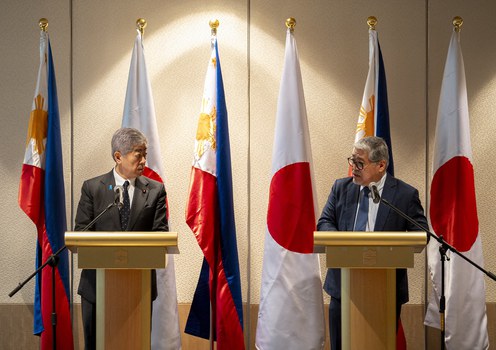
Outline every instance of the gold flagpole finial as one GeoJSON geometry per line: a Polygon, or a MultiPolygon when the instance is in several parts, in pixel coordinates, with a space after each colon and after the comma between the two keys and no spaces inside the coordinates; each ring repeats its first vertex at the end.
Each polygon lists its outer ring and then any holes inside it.
{"type": "Polygon", "coordinates": [[[376,17],[374,16],[369,16],[367,19],[367,23],[369,27],[370,30],[375,30],[377,23],[378,22],[376,17]]]}
{"type": "Polygon", "coordinates": [[[219,23],[218,19],[212,19],[209,21],[209,25],[211,29],[211,34],[212,36],[216,36],[217,32],[217,28],[219,27],[219,23]]]}
{"type": "Polygon", "coordinates": [[[140,31],[141,35],[144,35],[144,29],[146,28],[147,24],[146,20],[143,18],[138,18],[136,22],[136,26],[139,31],[140,31]]]}
{"type": "Polygon", "coordinates": [[[296,25],[296,19],[292,17],[286,19],[285,23],[287,28],[290,29],[291,32],[293,32],[296,25]]]}
{"type": "Polygon", "coordinates": [[[460,31],[461,27],[463,24],[463,19],[461,17],[457,16],[453,18],[452,23],[454,27],[454,30],[458,32],[460,31]]]}
{"type": "Polygon", "coordinates": [[[47,32],[48,22],[49,21],[45,18],[41,18],[39,21],[39,26],[41,30],[41,31],[46,32],[47,32]]]}

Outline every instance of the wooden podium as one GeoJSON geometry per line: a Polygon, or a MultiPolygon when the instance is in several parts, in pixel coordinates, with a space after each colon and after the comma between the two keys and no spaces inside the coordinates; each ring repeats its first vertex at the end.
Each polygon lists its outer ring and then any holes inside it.
{"type": "Polygon", "coordinates": [[[150,336],[151,318],[151,269],[166,267],[166,253],[177,253],[177,232],[105,232],[85,231],[87,232],[66,232],[65,237],[66,246],[72,251],[78,254],[78,268],[97,269],[97,305],[97,337],[96,341],[97,349],[150,349],[151,340],[150,336]]]}
{"type": "Polygon", "coordinates": [[[396,350],[396,268],[410,268],[414,266],[414,253],[421,253],[427,242],[427,236],[425,232],[359,232],[355,231],[333,232],[325,232],[315,231],[314,236],[314,244],[317,252],[322,252],[318,247],[325,247],[327,267],[331,268],[341,268],[342,345],[342,350],[357,349],[385,349],[396,350]]]}

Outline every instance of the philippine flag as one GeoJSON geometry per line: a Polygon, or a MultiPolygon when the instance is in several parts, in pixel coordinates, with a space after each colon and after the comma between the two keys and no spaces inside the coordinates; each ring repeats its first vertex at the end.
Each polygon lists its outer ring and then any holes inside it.
{"type": "MultiPolygon", "coordinates": [[[[55,76],[51,48],[47,31],[42,31],[40,41],[40,63],[32,110],[30,117],[25,155],[21,175],[18,200],[21,208],[37,226],[36,268],[43,264],[51,255],[65,246],[64,236],[66,229],[66,212],[60,124],[55,76]]],[[[73,339],[69,306],[69,281],[68,254],[66,249],[59,254],[60,259],[55,272],[55,288],[57,321],[56,326],[56,343],[58,349],[73,349],[73,339]]],[[[41,349],[51,349],[54,343],[52,328],[52,269],[47,265],[36,277],[34,308],[34,334],[41,334],[41,349]]]]}
{"type": "Polygon", "coordinates": [[[204,262],[188,319],[185,332],[190,334],[208,339],[210,335],[210,307],[211,311],[213,340],[217,340],[217,350],[244,349],[242,301],[233,204],[231,160],[227,112],[216,36],[212,40],[212,49],[207,71],[195,143],[195,154],[191,174],[188,204],[186,210],[186,221],[193,232],[204,255],[204,262]]]}
{"type": "Polygon", "coordinates": [[[371,28],[369,31],[369,69],[363,95],[356,129],[355,142],[366,136],[377,136],[383,138],[388,146],[389,150],[389,159],[388,172],[394,176],[394,169],[390,131],[387,86],[386,77],[383,59],[378,37],[376,30],[371,28]]]}

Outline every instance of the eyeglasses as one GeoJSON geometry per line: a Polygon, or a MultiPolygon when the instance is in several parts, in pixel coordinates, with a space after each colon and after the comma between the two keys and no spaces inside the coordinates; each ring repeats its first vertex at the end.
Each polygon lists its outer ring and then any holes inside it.
{"type": "Polygon", "coordinates": [[[371,162],[367,164],[366,164],[362,161],[354,159],[356,158],[350,157],[348,159],[347,157],[348,164],[351,166],[355,166],[356,169],[361,171],[362,170],[367,166],[372,163],[374,163],[375,162],[371,162]]]}

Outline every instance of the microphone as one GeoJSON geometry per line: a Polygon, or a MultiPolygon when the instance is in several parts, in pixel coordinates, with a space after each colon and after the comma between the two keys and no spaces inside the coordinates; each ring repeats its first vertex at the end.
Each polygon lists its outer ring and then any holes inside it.
{"type": "Polygon", "coordinates": [[[368,187],[369,187],[372,199],[375,204],[379,203],[381,200],[381,199],[377,186],[375,182],[371,182],[368,187]]]}
{"type": "Polygon", "coordinates": [[[116,203],[118,207],[120,210],[123,206],[123,199],[124,201],[123,194],[123,186],[119,185],[118,185],[114,187],[115,196],[114,201],[115,205],[116,203]]]}

